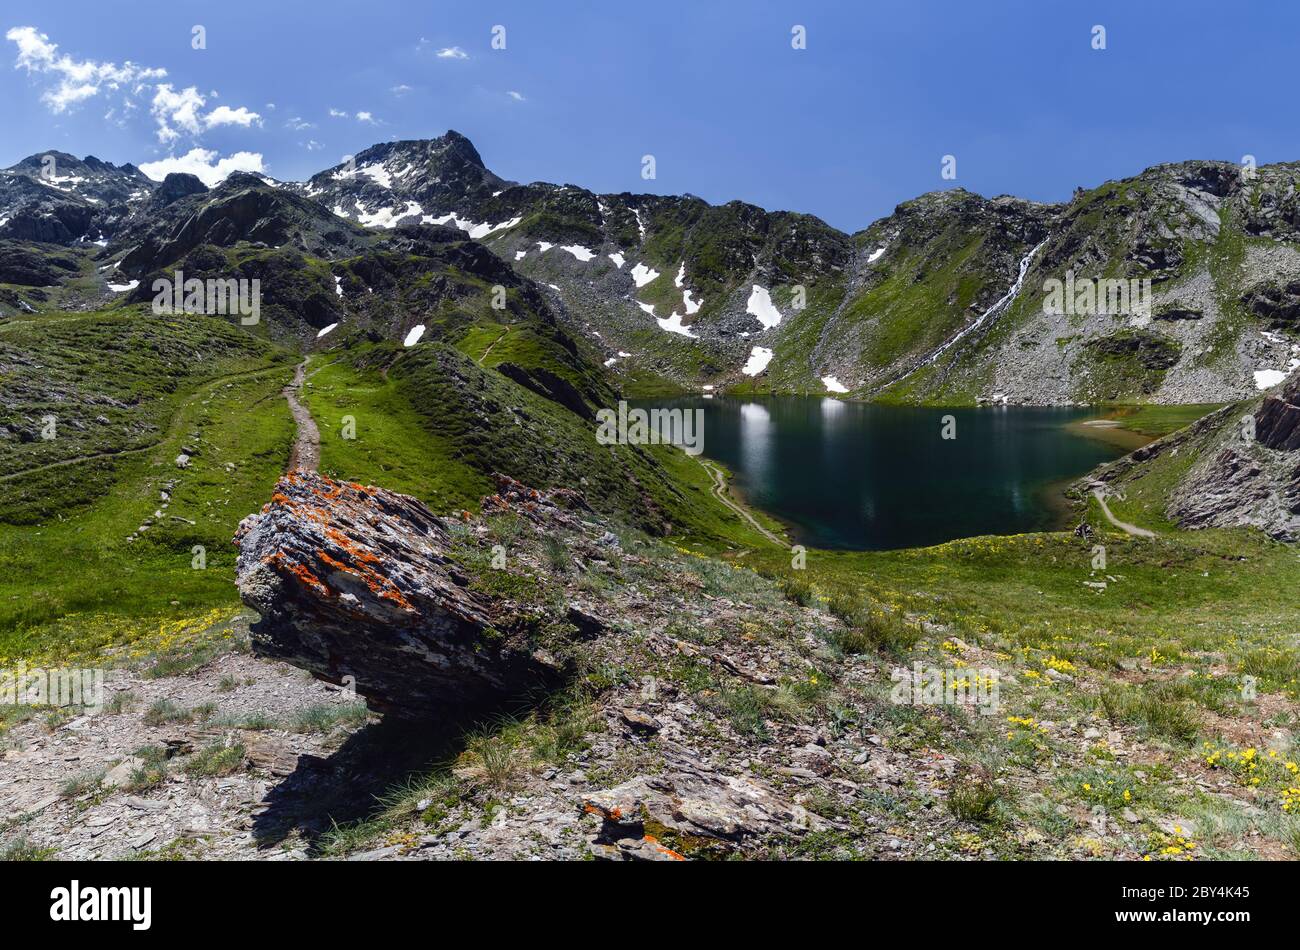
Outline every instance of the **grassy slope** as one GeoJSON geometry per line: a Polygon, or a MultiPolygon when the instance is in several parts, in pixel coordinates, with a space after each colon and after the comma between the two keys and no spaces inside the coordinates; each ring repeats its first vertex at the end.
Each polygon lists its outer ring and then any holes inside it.
{"type": "MultiPolygon", "coordinates": [[[[481,367],[465,354],[435,345],[422,345],[406,352],[394,347],[362,347],[313,373],[305,396],[322,432],[322,472],[409,492],[442,512],[476,508],[481,498],[495,489],[489,475],[499,471],[534,485],[579,487],[599,511],[648,527],[654,511],[667,521],[670,534],[716,548],[753,547],[765,542],[712,496],[711,480],[703,467],[680,451],[666,446],[597,446],[594,424],[481,367]],[[342,420],[346,414],[356,418],[356,439],[343,439],[342,420]]],[[[484,334],[470,334],[461,345],[482,356],[484,334]]]]}
{"type": "MultiPolygon", "coordinates": [[[[26,478],[7,483],[0,506],[0,556],[0,658],[80,655],[99,646],[129,642],[170,622],[237,605],[233,587],[234,548],[229,543],[239,519],[263,505],[287,458],[294,428],[280,390],[291,375],[291,364],[275,351],[259,345],[256,359],[141,367],[118,360],[90,359],[99,374],[95,385],[131,387],[152,372],[176,385],[171,392],[139,394],[139,411],[159,426],[143,451],[120,458],[111,469],[93,462],[56,469],[57,477],[36,477],[42,498],[61,510],[34,525],[26,478]],[[176,478],[170,506],[146,533],[130,544],[125,539],[159,508],[161,486],[176,478]],[[188,469],[179,470],[173,462],[183,445],[198,448],[188,469]],[[193,568],[195,545],[205,547],[206,568],[193,568]]],[[[209,339],[225,339],[227,325],[201,318],[202,324],[156,329],[160,335],[202,333],[209,339]]],[[[109,314],[70,320],[91,339],[99,323],[122,330],[123,315],[109,314]]],[[[132,331],[153,332],[148,326],[135,324],[132,331]]]]}

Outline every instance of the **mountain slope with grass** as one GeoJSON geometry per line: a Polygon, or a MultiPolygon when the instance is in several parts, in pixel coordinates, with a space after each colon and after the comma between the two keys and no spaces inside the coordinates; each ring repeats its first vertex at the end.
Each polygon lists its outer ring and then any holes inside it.
{"type": "MultiPolygon", "coordinates": [[[[1216,162],[1163,166],[1053,206],[953,191],[924,195],[851,237],[806,216],[652,195],[594,195],[574,186],[514,185],[492,174],[466,139],[381,145],[299,187],[239,176],[212,190],[169,178],[89,241],[72,229],[0,240],[0,662],[107,668],[108,704],[89,719],[37,704],[0,709],[0,854],[6,857],[729,858],[1283,858],[1300,854],[1297,750],[1300,594],[1294,545],[1299,392],[1286,377],[1294,328],[1292,166],[1268,166],[1252,180],[1216,162]],[[725,474],[669,446],[599,445],[593,415],[625,394],[709,384],[759,392],[833,390],[903,401],[1120,401],[1223,403],[1117,411],[1115,425],[1161,438],[1075,486],[1076,531],[959,540],[925,550],[791,553],[778,523],[726,496],[725,474]],[[438,521],[421,556],[503,627],[480,630],[485,658],[502,638],[564,676],[542,690],[412,728],[262,653],[236,586],[236,529],[249,514],[293,502],[282,481],[297,437],[288,388],[318,428],[317,498],[346,490],[354,506],[330,571],[400,579],[393,540],[364,515],[369,485],[415,498],[391,505],[438,521]],[[1068,269],[1152,280],[1152,321],[1043,311],[1044,279],[1068,269]],[[153,313],[152,282],[178,269],[197,279],[260,281],[260,322],[227,313],[153,313]],[[994,701],[947,702],[899,693],[919,665],[994,701]]],[[[346,586],[326,570],[297,577],[290,597],[333,597],[346,586]]],[[[97,194],[47,197],[79,208],[97,194]]],[[[304,519],[329,529],[328,503],[304,519]]]]}

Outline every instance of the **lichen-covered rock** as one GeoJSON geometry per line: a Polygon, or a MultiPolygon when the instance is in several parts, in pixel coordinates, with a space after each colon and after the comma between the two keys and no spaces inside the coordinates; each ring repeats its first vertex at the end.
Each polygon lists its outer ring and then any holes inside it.
{"type": "Polygon", "coordinates": [[[492,597],[470,590],[470,583],[447,553],[451,539],[447,526],[416,499],[382,489],[332,480],[319,474],[295,471],[282,477],[269,504],[241,522],[234,541],[238,545],[237,582],[243,601],[262,615],[251,631],[254,653],[287,661],[331,682],[354,686],[373,708],[405,715],[464,713],[480,705],[526,691],[554,679],[562,670],[552,654],[532,648],[523,632],[511,632],[509,611],[492,597]]]}

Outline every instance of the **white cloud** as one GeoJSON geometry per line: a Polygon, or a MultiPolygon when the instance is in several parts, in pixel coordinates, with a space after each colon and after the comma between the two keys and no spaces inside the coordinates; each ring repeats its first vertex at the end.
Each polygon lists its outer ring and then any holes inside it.
{"type": "Polygon", "coordinates": [[[6,39],[16,44],[18,51],[15,68],[24,68],[30,73],[53,74],[58,77],[58,85],[42,93],[42,99],[54,113],[63,113],[71,106],[97,95],[103,90],[133,92],[149,80],[165,78],[167,74],[165,69],[143,67],[128,61],[121,64],[96,62],[92,60],[76,60],[65,54],[58,54],[58,45],[49,41],[49,37],[30,26],[10,28],[5,35],[6,39]]]}
{"type": "Polygon", "coordinates": [[[411,86],[403,83],[393,86],[390,91],[396,96],[400,97],[413,90],[411,86]]]}
{"type": "Polygon", "coordinates": [[[305,120],[301,117],[295,116],[286,121],[286,127],[295,131],[301,131],[309,129],[316,128],[316,124],[305,120]]]}
{"type": "Polygon", "coordinates": [[[193,85],[177,93],[168,82],[157,85],[151,107],[151,111],[158,125],[157,135],[160,141],[169,143],[180,137],[181,132],[176,130],[177,126],[186,133],[197,134],[202,130],[199,117],[199,111],[206,101],[193,85]]]}
{"type": "Polygon", "coordinates": [[[162,181],[169,173],[189,173],[195,175],[209,187],[213,187],[234,172],[241,171],[264,173],[263,154],[244,151],[219,159],[216,150],[195,148],[181,156],[172,156],[155,162],[140,164],[141,171],[153,180],[162,181]]]}
{"type": "Polygon", "coordinates": [[[323,145],[315,140],[313,139],[305,143],[305,146],[308,151],[317,151],[322,149],[323,145]]]}
{"type": "Polygon", "coordinates": [[[369,111],[358,111],[355,116],[357,121],[365,123],[375,124],[375,120],[369,111]]]}
{"type": "Polygon", "coordinates": [[[218,107],[207,114],[204,118],[204,125],[209,129],[223,125],[236,125],[246,128],[253,124],[260,124],[261,119],[259,115],[242,106],[236,110],[224,105],[218,107]]]}
{"type": "Polygon", "coordinates": [[[332,108],[330,108],[328,112],[329,116],[335,118],[349,118],[349,113],[345,111],[332,108]]]}
{"type": "MultiPolygon", "coordinates": [[[[25,68],[29,73],[54,75],[58,84],[42,92],[42,99],[54,114],[63,113],[73,106],[106,92],[121,94],[122,113],[129,113],[136,107],[132,97],[153,93],[150,110],[158,125],[157,136],[163,143],[172,143],[184,133],[194,135],[217,126],[234,125],[247,128],[262,121],[259,114],[243,107],[220,106],[207,113],[201,113],[207,99],[193,86],[178,90],[170,83],[152,81],[167,78],[166,69],[145,67],[128,61],[121,64],[79,60],[58,52],[58,46],[32,26],[9,28],[4,37],[16,45],[18,53],[14,68],[25,68]]],[[[118,113],[111,107],[106,116],[111,122],[118,113]]]]}
{"type": "Polygon", "coordinates": [[[436,54],[437,58],[462,60],[469,58],[467,53],[458,46],[439,49],[436,54]]]}
{"type": "Polygon", "coordinates": [[[157,134],[160,141],[167,143],[175,142],[182,132],[196,135],[203,131],[225,125],[235,125],[246,128],[252,125],[261,123],[260,115],[243,107],[235,109],[222,105],[206,113],[201,112],[207,100],[192,86],[176,92],[168,82],[157,85],[151,109],[158,126],[157,134]]]}
{"type": "Polygon", "coordinates": [[[514,100],[522,102],[526,100],[524,96],[520,93],[514,90],[509,90],[506,94],[514,100]]]}

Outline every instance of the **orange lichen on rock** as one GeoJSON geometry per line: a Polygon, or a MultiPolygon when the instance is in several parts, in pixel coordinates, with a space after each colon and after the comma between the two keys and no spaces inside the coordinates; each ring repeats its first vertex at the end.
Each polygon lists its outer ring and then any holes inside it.
{"type": "Polygon", "coordinates": [[[332,593],[329,588],[304,565],[291,561],[281,552],[276,552],[263,560],[266,564],[280,567],[323,595],[328,595],[332,593]]]}
{"type": "Polygon", "coordinates": [[[337,529],[327,527],[325,531],[326,536],[355,561],[365,564],[374,564],[381,563],[382,559],[337,529]]]}
{"type": "Polygon", "coordinates": [[[318,557],[325,563],[334,569],[355,575],[361,573],[356,569],[330,556],[329,553],[322,549],[317,552],[318,557]]]}
{"type": "Polygon", "coordinates": [[[677,860],[686,861],[685,856],[659,843],[658,839],[650,834],[645,834],[643,840],[651,844],[658,852],[677,860]]]}

